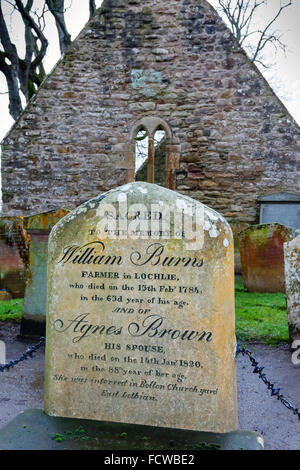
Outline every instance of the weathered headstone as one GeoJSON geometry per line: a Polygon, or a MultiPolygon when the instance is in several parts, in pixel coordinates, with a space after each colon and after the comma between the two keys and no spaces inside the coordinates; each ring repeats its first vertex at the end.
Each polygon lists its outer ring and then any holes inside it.
{"type": "Polygon", "coordinates": [[[12,295],[8,292],[5,290],[1,290],[0,293],[0,301],[10,300],[12,299],[12,295]]]}
{"type": "Polygon", "coordinates": [[[26,217],[24,220],[24,227],[28,236],[29,251],[28,260],[26,264],[26,284],[20,333],[23,336],[39,336],[45,334],[47,285],[47,267],[48,239],[50,231],[57,222],[70,211],[61,209],[26,217]]]}
{"type": "Polygon", "coordinates": [[[6,216],[0,218],[0,289],[9,294],[14,298],[21,298],[24,296],[25,284],[25,266],[28,255],[28,238],[23,226],[23,217],[6,216]]]}
{"type": "Polygon", "coordinates": [[[284,263],[283,244],[293,239],[292,229],[279,224],[268,224],[254,225],[249,227],[239,234],[242,271],[245,289],[250,292],[267,292],[271,293],[280,292],[285,292],[284,263]]]}
{"type": "Polygon", "coordinates": [[[300,236],[298,236],[290,242],[284,244],[285,275],[287,302],[289,333],[291,343],[295,340],[300,340],[300,236]]]}
{"type": "Polygon", "coordinates": [[[45,412],[52,416],[69,417],[224,433],[237,429],[237,415],[235,347],[233,240],[230,227],[222,216],[198,202],[156,185],[135,182],[110,191],[84,204],[59,221],[53,229],[49,239],[45,403],[45,412]],[[192,213],[196,224],[194,242],[191,227],[192,213]]]}
{"type": "Polygon", "coordinates": [[[250,224],[241,222],[242,223],[230,223],[231,228],[233,233],[234,245],[234,262],[235,274],[241,275],[242,273],[242,269],[240,255],[240,233],[244,230],[249,226],[249,225],[250,224]]]}

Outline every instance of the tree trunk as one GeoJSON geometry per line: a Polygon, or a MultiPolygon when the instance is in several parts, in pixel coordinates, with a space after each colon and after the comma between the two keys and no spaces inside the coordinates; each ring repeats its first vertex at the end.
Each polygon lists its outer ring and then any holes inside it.
{"type": "Polygon", "coordinates": [[[63,54],[71,42],[71,37],[67,30],[64,17],[65,10],[64,7],[64,0],[46,0],[46,3],[55,20],[58,33],[61,54],[63,54]]]}
{"type": "Polygon", "coordinates": [[[93,17],[96,11],[96,7],[95,0],[89,0],[89,6],[90,20],[93,17]]]}

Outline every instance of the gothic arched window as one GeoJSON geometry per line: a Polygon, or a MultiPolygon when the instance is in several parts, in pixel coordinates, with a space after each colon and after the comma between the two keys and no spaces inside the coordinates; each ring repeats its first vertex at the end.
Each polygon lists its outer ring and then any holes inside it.
{"type": "MultiPolygon", "coordinates": [[[[178,145],[174,145],[172,141],[172,135],[169,127],[164,121],[159,118],[151,117],[147,117],[138,122],[135,127],[132,134],[132,141],[134,148],[134,181],[146,181],[150,183],[154,183],[171,189],[175,189],[176,183],[175,171],[179,168],[179,149],[178,145]]],[[[131,171],[129,180],[133,180],[133,171],[131,171]]]]}

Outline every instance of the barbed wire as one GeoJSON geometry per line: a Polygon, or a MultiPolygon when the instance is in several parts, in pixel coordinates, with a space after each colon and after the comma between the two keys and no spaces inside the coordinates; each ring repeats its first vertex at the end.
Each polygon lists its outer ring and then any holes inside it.
{"type": "Polygon", "coordinates": [[[0,364],[0,372],[4,372],[4,371],[14,367],[18,363],[28,359],[28,357],[32,357],[33,353],[35,353],[45,342],[45,337],[41,337],[37,343],[31,347],[26,349],[26,351],[17,359],[9,361],[4,364],[0,364]]]}
{"type": "Polygon", "coordinates": [[[265,373],[263,373],[264,367],[259,365],[258,361],[254,357],[251,351],[238,345],[237,346],[236,351],[236,355],[240,354],[248,356],[252,366],[254,368],[253,373],[258,374],[259,378],[264,382],[267,387],[271,392],[271,396],[276,397],[285,407],[293,412],[293,414],[298,416],[298,420],[300,421],[300,411],[283,396],[285,395],[280,394],[280,388],[276,388],[275,385],[268,380],[265,373]]]}

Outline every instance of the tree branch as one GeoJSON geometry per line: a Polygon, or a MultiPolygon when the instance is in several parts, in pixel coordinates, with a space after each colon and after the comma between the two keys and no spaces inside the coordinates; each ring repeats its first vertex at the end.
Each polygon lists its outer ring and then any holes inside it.
{"type": "Polygon", "coordinates": [[[11,42],[6,25],[3,14],[2,7],[0,1],[0,38],[4,51],[0,51],[0,70],[5,76],[8,88],[9,98],[9,109],[10,113],[15,120],[22,111],[22,105],[19,90],[19,83],[18,79],[19,75],[19,63],[17,50],[15,45],[11,42]],[[9,65],[7,62],[8,59],[9,65]]]}
{"type": "Polygon", "coordinates": [[[96,11],[96,7],[95,0],[89,0],[89,15],[90,19],[93,17],[96,11]]]}
{"type": "Polygon", "coordinates": [[[67,30],[64,15],[65,11],[64,6],[64,0],[45,0],[50,12],[54,16],[56,24],[59,37],[60,48],[62,55],[71,42],[71,37],[67,30]]]}
{"type": "Polygon", "coordinates": [[[269,0],[218,0],[219,6],[219,11],[223,13],[229,22],[233,33],[237,39],[239,44],[249,51],[248,55],[251,61],[262,64],[261,53],[268,44],[272,44],[275,48],[279,47],[283,50],[287,49],[283,43],[279,34],[275,31],[270,30],[285,9],[292,5],[292,0],[287,0],[284,2],[281,0],[280,5],[275,15],[270,19],[262,30],[258,30],[254,28],[254,18],[260,7],[263,5],[267,6],[269,0]],[[257,35],[257,40],[254,46],[249,44],[249,37],[257,35]]]}
{"type": "Polygon", "coordinates": [[[27,25],[29,27],[35,32],[37,36],[41,43],[41,47],[39,51],[31,65],[32,70],[33,69],[39,65],[45,57],[48,45],[48,41],[41,30],[32,18],[25,8],[21,0],[15,0],[18,9],[21,15],[23,20],[27,25]]]}

